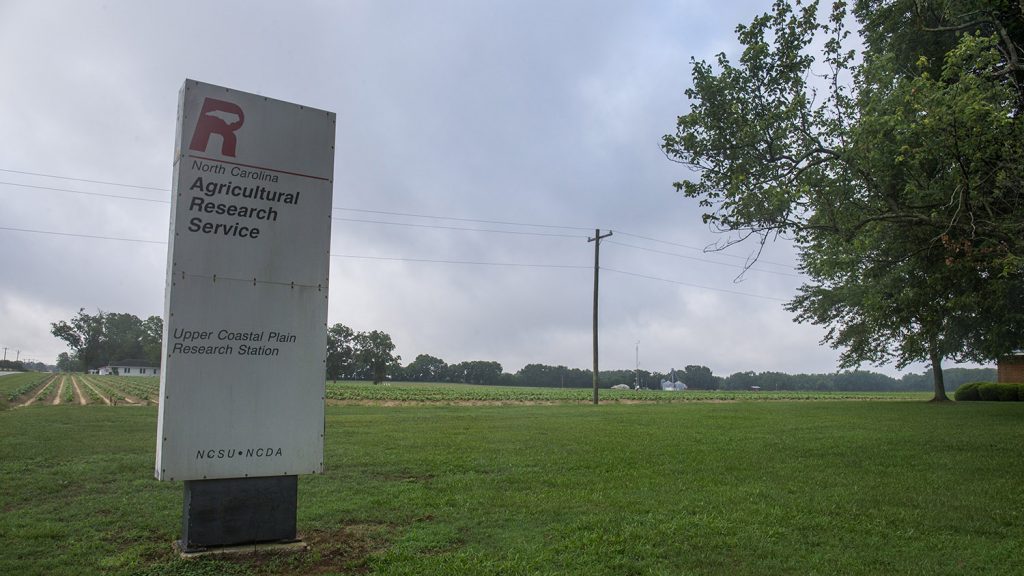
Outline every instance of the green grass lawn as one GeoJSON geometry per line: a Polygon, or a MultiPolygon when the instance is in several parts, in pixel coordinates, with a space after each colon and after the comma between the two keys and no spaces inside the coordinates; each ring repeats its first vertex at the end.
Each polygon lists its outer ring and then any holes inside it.
{"type": "Polygon", "coordinates": [[[169,546],[180,534],[182,485],[152,480],[156,409],[152,407],[44,406],[0,411],[0,574],[652,574],[1024,574],[1024,403],[822,402],[765,402],[512,406],[333,406],[327,408],[326,474],[300,479],[298,529],[312,549],[302,556],[181,561],[169,546]]]}

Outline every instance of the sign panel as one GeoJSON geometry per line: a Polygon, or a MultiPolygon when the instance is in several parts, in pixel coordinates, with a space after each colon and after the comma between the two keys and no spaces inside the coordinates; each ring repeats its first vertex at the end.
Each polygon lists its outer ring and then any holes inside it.
{"type": "Polygon", "coordinates": [[[322,473],[327,306],[335,123],[336,114],[187,79],[180,92],[165,299],[163,349],[155,475],[162,480],[187,480],[322,473]]]}

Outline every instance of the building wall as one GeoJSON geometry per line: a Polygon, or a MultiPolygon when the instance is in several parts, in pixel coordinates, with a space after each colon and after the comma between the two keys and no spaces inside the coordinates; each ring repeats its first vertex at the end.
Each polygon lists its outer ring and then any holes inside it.
{"type": "Polygon", "coordinates": [[[131,376],[158,376],[160,368],[146,367],[118,367],[118,371],[120,375],[131,376]]]}
{"type": "Polygon", "coordinates": [[[998,363],[998,382],[1002,383],[1006,382],[1019,383],[1024,383],[1024,355],[1015,355],[1001,358],[998,363]]]}
{"type": "Polygon", "coordinates": [[[112,366],[107,366],[99,369],[98,373],[101,375],[107,375],[114,374],[114,370],[117,370],[118,375],[131,376],[160,376],[160,368],[148,367],[134,367],[112,366]]]}

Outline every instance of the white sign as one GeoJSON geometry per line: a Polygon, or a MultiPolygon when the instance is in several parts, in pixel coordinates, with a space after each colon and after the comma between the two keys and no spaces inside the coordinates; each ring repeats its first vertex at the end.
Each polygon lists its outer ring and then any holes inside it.
{"type": "Polygon", "coordinates": [[[335,124],[336,114],[187,79],[180,93],[172,199],[155,477],[164,481],[322,473],[327,309],[335,124]]]}

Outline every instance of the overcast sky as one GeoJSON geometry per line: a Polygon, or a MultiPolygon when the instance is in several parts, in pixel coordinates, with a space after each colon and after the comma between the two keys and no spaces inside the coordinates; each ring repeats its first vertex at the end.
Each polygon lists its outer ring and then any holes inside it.
{"type": "Polygon", "coordinates": [[[794,323],[782,305],[801,283],[789,245],[771,245],[754,269],[735,282],[752,244],[711,255],[699,249],[724,239],[701,222],[701,210],[671,187],[688,173],[660,152],[660,139],[686,110],[691,56],[708,60],[721,51],[737,55],[734,27],[769,8],[770,1],[502,1],[190,2],[1,0],[0,5],[0,208],[0,343],[8,355],[53,363],[65,345],[49,334],[50,322],[71,318],[80,309],[162,315],[171,175],[178,90],[186,77],[336,112],[337,121],[329,322],[390,333],[405,364],[424,352],[448,361],[497,360],[511,373],[532,362],[590,368],[594,229],[615,231],[601,246],[601,368],[633,368],[639,341],[639,366],[655,372],[701,363],[721,376],[740,371],[831,372],[838,353],[819,344],[823,329],[794,323]]]}

